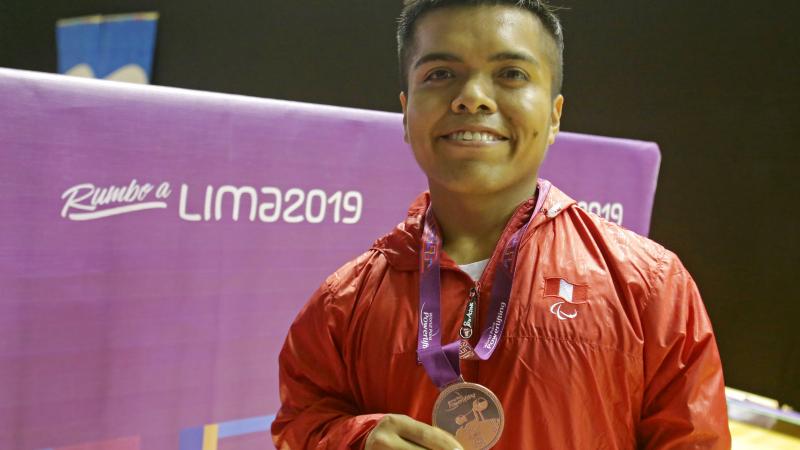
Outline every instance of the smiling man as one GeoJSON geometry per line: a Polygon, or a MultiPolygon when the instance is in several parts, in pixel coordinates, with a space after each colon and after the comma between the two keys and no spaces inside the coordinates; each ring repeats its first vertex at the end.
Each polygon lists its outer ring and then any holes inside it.
{"type": "Polygon", "coordinates": [[[406,220],[362,255],[341,268],[324,282],[293,323],[280,356],[282,406],[271,429],[277,448],[455,449],[722,449],[730,447],[721,365],[711,326],[695,284],[676,256],[657,244],[580,210],[572,199],[535,175],[558,132],[564,100],[561,92],[563,39],[557,17],[539,1],[407,0],[399,21],[398,38],[405,137],[429,183],[429,192],[416,199],[406,220]]]}

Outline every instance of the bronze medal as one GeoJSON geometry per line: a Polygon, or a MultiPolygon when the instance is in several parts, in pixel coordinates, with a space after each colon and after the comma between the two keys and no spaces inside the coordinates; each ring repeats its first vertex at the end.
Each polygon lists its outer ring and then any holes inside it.
{"type": "Polygon", "coordinates": [[[433,425],[453,435],[464,446],[464,450],[485,450],[491,448],[500,438],[504,425],[504,412],[498,398],[488,389],[483,386],[473,383],[460,382],[451,385],[442,390],[435,403],[433,411],[433,425]]]}

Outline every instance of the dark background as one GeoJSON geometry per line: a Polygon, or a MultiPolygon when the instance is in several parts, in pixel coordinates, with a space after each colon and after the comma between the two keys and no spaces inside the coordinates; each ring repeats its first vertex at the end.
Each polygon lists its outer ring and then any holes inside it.
{"type": "MultiPolygon", "coordinates": [[[[723,359],[727,385],[765,395],[800,408],[800,310],[797,273],[800,266],[798,230],[800,107],[800,32],[800,1],[720,1],[564,0],[555,3],[568,8],[560,12],[566,35],[565,111],[562,130],[656,141],[661,147],[663,158],[650,236],[678,253],[696,278],[714,324],[723,359]]],[[[394,33],[401,0],[298,1],[210,0],[131,1],[113,0],[34,1],[0,0],[0,67],[56,72],[55,21],[67,17],[153,10],[160,12],[153,84],[399,112],[394,33]]]]}

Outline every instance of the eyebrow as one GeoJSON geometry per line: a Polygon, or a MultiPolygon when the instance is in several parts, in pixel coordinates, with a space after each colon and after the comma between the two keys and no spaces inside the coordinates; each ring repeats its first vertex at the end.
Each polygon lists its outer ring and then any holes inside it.
{"type": "Polygon", "coordinates": [[[538,67],[540,65],[538,60],[532,55],[528,53],[524,52],[518,52],[511,51],[507,52],[503,52],[493,55],[490,59],[490,61],[497,61],[516,60],[523,61],[529,63],[538,67]]]}
{"type": "Polygon", "coordinates": [[[426,54],[419,58],[414,65],[414,69],[415,69],[427,63],[435,61],[462,62],[461,58],[460,58],[453,54],[444,52],[435,52],[426,54]]]}
{"type": "MultiPolygon", "coordinates": [[[[526,62],[536,66],[540,66],[539,61],[531,54],[524,52],[508,51],[506,52],[502,52],[492,55],[489,59],[489,61],[508,61],[513,60],[526,62]]],[[[436,61],[459,62],[463,62],[463,60],[457,56],[453,54],[445,52],[432,52],[424,55],[417,60],[414,65],[414,70],[427,63],[436,61]]]]}

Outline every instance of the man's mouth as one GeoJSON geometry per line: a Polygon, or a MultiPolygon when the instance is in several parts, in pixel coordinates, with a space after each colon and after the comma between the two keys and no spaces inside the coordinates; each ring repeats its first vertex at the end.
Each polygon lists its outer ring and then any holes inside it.
{"type": "Polygon", "coordinates": [[[459,131],[443,136],[446,140],[466,142],[493,142],[507,140],[506,138],[497,135],[490,132],[466,131],[459,131]]]}

